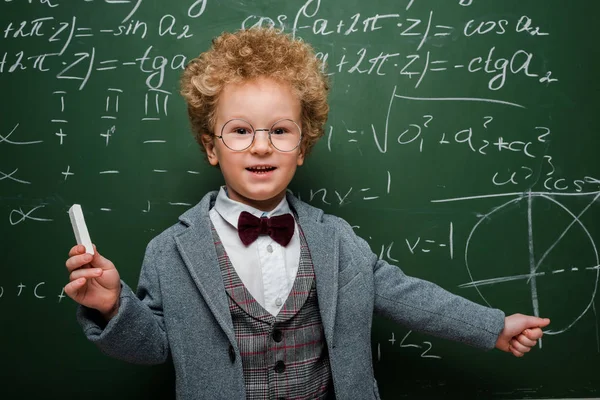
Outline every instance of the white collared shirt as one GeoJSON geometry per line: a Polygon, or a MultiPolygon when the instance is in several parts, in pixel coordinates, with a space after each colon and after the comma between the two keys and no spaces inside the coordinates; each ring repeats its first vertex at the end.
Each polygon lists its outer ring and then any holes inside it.
{"type": "Polygon", "coordinates": [[[270,217],[292,212],[285,197],[271,212],[264,212],[252,207],[230,199],[226,193],[225,187],[221,187],[215,202],[214,207],[210,210],[209,215],[236,272],[247,289],[257,302],[271,314],[275,316],[279,313],[289,294],[293,285],[299,265],[300,251],[300,241],[297,223],[295,227],[293,237],[286,247],[281,246],[267,235],[261,235],[247,247],[242,243],[238,235],[237,224],[240,213],[246,211],[259,218],[264,215],[270,217]]]}

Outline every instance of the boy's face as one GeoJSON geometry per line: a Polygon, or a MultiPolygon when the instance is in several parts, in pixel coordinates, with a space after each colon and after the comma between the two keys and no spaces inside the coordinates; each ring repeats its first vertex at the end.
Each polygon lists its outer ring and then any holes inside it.
{"type": "Polygon", "coordinates": [[[217,104],[215,134],[220,136],[222,127],[232,119],[240,118],[250,122],[256,131],[254,141],[250,147],[242,151],[234,151],[229,148],[218,138],[212,138],[204,143],[210,164],[219,165],[224,177],[230,198],[264,211],[272,210],[283,198],[287,187],[294,175],[297,167],[303,164],[304,157],[299,147],[289,152],[282,152],[274,148],[269,139],[268,132],[259,129],[269,129],[277,121],[284,119],[291,119],[301,127],[301,103],[288,84],[279,83],[265,77],[240,84],[230,84],[225,87],[217,104]]]}

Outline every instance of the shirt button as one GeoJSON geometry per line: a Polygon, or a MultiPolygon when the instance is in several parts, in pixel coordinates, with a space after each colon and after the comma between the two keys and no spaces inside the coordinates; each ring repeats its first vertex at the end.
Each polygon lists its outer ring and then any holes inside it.
{"type": "Polygon", "coordinates": [[[272,245],[268,245],[267,247],[267,251],[270,253],[274,252],[273,251],[273,249],[272,245]]]}
{"type": "Polygon", "coordinates": [[[275,304],[278,308],[279,307],[283,304],[282,299],[278,297],[277,299],[276,297],[275,304]]]}
{"type": "Polygon", "coordinates": [[[274,367],[274,371],[277,373],[283,373],[285,370],[285,365],[283,361],[277,361],[274,367]]]}

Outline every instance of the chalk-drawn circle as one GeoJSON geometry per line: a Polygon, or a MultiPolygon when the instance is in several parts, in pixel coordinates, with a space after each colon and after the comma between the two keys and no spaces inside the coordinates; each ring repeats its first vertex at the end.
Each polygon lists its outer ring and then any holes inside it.
{"type": "Polygon", "coordinates": [[[532,193],[505,202],[481,217],[471,230],[465,245],[465,263],[470,282],[459,286],[474,288],[483,301],[490,306],[504,309],[508,298],[511,308],[518,304],[519,312],[539,313],[552,319],[552,328],[545,334],[556,334],[564,332],[574,325],[593,307],[600,275],[600,257],[593,238],[579,217],[550,194],[532,193]],[[552,215],[552,219],[547,219],[536,225],[535,210],[543,210],[545,215],[552,215]],[[546,235],[546,240],[538,239],[546,235]],[[495,247],[497,251],[488,250],[495,247]]]}

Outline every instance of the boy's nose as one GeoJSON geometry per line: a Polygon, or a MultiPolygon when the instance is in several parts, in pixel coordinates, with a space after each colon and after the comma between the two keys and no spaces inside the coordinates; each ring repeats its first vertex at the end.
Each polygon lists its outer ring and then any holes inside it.
{"type": "Polygon", "coordinates": [[[255,133],[254,141],[251,147],[251,151],[257,153],[265,153],[272,152],[272,146],[270,141],[269,134],[267,130],[256,130],[255,133]]]}

